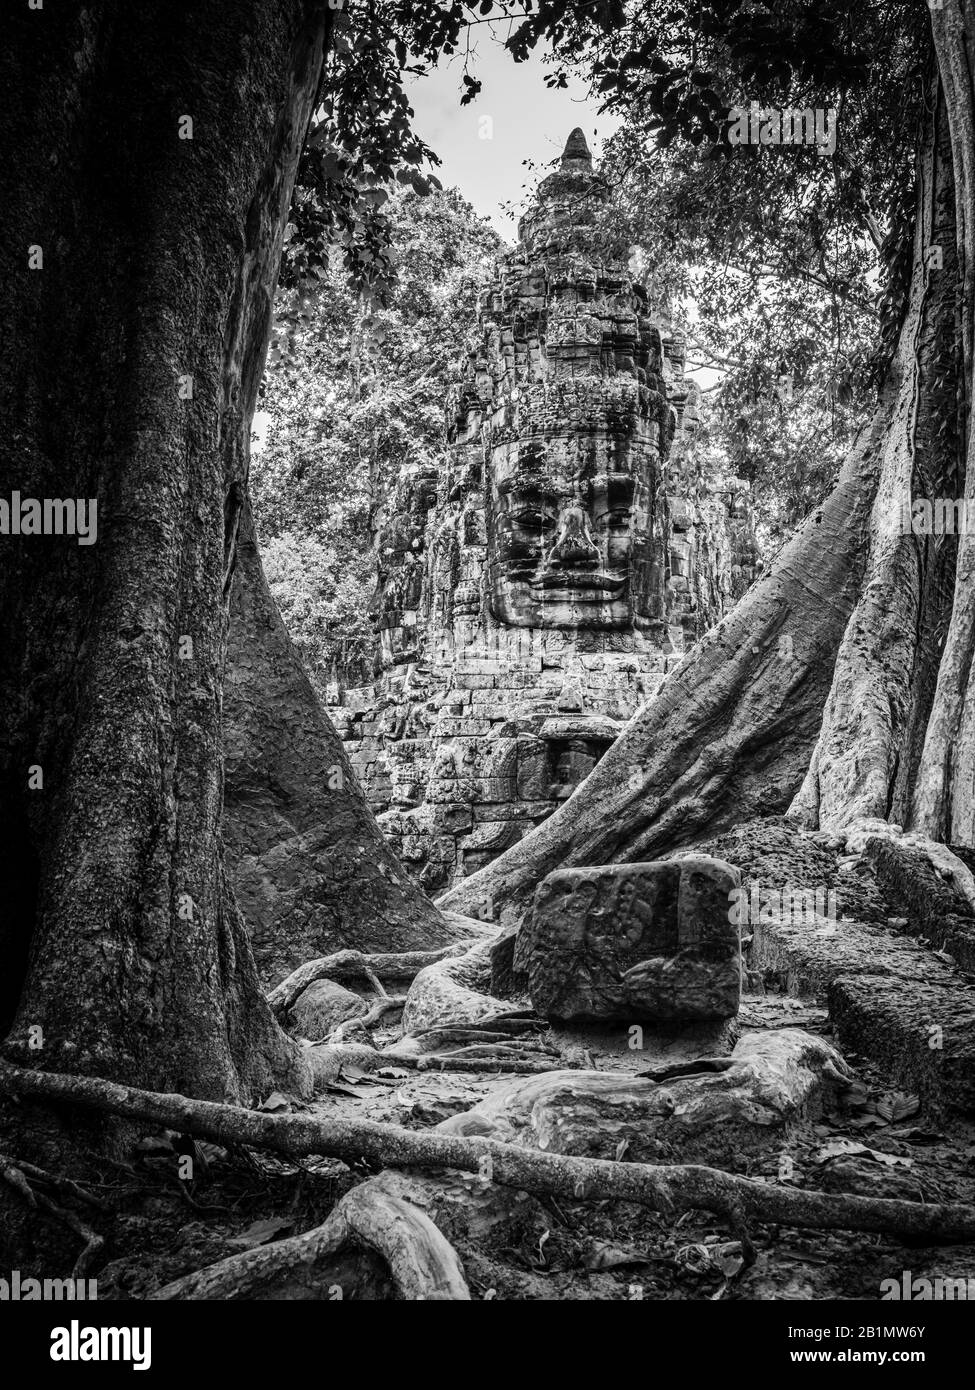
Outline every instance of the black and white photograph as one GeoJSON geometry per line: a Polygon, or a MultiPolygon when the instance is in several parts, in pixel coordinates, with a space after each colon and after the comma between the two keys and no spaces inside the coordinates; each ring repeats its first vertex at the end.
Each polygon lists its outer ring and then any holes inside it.
{"type": "MultiPolygon", "coordinates": [[[[0,52],[0,1336],[29,1372],[72,1363],[115,1373],[295,1373],[314,1331],[366,1367],[403,1364],[352,1346],[356,1331],[397,1327],[348,1303],[641,1303],[623,1319],[701,1373],[821,1364],[948,1369],[961,1351],[975,1271],[975,0],[1,0],[0,52]]],[[[524,1312],[491,1310],[475,1333],[486,1349],[524,1326],[524,1312]]],[[[447,1362],[451,1317],[400,1335],[447,1362]]],[[[534,1354],[571,1353],[580,1330],[555,1323],[534,1354]]]]}

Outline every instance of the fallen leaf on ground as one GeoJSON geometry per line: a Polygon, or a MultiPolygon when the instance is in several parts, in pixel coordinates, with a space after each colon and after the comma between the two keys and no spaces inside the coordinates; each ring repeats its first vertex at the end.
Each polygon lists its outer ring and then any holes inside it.
{"type": "Polygon", "coordinates": [[[877,1113],[892,1123],[911,1116],[920,1110],[920,1100],[917,1096],[897,1091],[892,1091],[884,1094],[877,1099],[877,1113]]]}
{"type": "Polygon", "coordinates": [[[279,1092],[275,1091],[257,1108],[261,1111],[273,1113],[290,1109],[291,1102],[288,1097],[279,1092]]]}
{"type": "Polygon", "coordinates": [[[646,1264],[647,1260],[646,1256],[636,1252],[629,1252],[605,1242],[594,1239],[588,1243],[583,1252],[583,1264],[585,1269],[593,1271],[646,1264]]]}

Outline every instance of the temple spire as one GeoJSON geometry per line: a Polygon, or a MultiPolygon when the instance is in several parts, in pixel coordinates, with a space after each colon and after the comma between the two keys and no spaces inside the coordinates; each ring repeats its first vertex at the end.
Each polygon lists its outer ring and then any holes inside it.
{"type": "Polygon", "coordinates": [[[569,135],[561,160],[561,168],[584,169],[588,172],[592,172],[592,157],[584,134],[581,128],[576,127],[569,135]]]}

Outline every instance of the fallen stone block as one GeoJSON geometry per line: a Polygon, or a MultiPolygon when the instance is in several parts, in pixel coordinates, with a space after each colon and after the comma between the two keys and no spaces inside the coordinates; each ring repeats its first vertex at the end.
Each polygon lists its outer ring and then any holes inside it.
{"type": "Polygon", "coordinates": [[[814,923],[781,920],[756,924],[750,951],[750,965],[775,976],[790,993],[826,1002],[841,1047],[873,1061],[897,1088],[919,1095],[928,1115],[937,1116],[948,1109],[975,1110],[975,989],[964,975],[935,956],[932,950],[913,938],[876,926],[842,919],[831,931],[814,923]]]}
{"type": "Polygon", "coordinates": [[[956,974],[919,941],[879,925],[841,918],[838,922],[788,915],[755,922],[747,959],[750,968],[772,979],[792,996],[828,1002],[831,983],[841,975],[895,976],[917,981],[926,980],[939,987],[953,983],[956,974]]]}
{"type": "Polygon", "coordinates": [[[514,969],[514,952],[518,933],[514,930],[509,930],[502,933],[493,944],[490,952],[491,966],[490,992],[497,997],[508,998],[523,994],[526,984],[523,976],[517,975],[514,969]]]}
{"type": "Polygon", "coordinates": [[[888,897],[902,905],[906,913],[903,931],[924,936],[937,949],[948,952],[962,969],[975,973],[975,918],[967,901],[954,884],[943,877],[921,849],[887,838],[874,837],[867,840],[864,853],[873,866],[878,883],[886,890],[888,897]]]}
{"type": "Polygon", "coordinates": [[[975,1114],[975,990],[960,981],[933,983],[930,979],[862,974],[836,977],[828,991],[830,1014],[842,1047],[876,1061],[896,1088],[919,1097],[928,1116],[937,1119],[951,1110],[975,1114]]]}
{"type": "Polygon", "coordinates": [[[740,947],[738,926],[732,921],[732,892],[741,884],[738,871],[722,861],[704,856],[689,856],[680,860],[562,870],[549,874],[536,891],[533,910],[519,934],[514,956],[514,970],[526,973],[531,1001],[540,1015],[566,1022],[620,1021],[629,1023],[716,1019],[734,1016],[740,1003],[740,947]]]}

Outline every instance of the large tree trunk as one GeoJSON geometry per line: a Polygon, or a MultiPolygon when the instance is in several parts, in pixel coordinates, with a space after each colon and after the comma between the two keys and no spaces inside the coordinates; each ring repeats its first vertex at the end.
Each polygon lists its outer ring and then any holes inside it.
{"type": "Polygon", "coordinates": [[[930,717],[938,664],[951,612],[957,545],[956,537],[904,534],[903,523],[914,498],[955,497],[965,478],[960,464],[958,402],[961,363],[955,311],[958,263],[955,251],[955,210],[951,150],[945,106],[934,83],[930,121],[918,160],[918,189],[912,295],[894,368],[902,383],[896,412],[886,433],[881,474],[871,520],[869,553],[863,590],[843,638],[816,750],[792,810],[809,825],[838,829],[863,816],[910,824],[925,731],[930,717]]]}
{"type": "Polygon", "coordinates": [[[0,498],[97,498],[97,543],[80,547],[71,536],[0,536],[0,877],[6,894],[0,925],[5,1053],[24,1062],[220,1099],[249,1099],[275,1085],[300,1085],[304,1068],[265,1004],[241,917],[223,867],[221,836],[221,678],[238,521],[246,484],[246,436],[265,349],[272,297],[296,163],[316,92],[331,12],[322,0],[137,0],[100,0],[91,4],[11,8],[0,58],[0,124],[5,152],[0,193],[5,323],[0,339],[0,385],[5,442],[0,498]],[[29,269],[29,247],[43,249],[43,269],[29,269]]]}
{"type": "MultiPolygon", "coordinates": [[[[975,637],[975,535],[967,532],[959,540],[953,604],[911,809],[912,825],[931,838],[975,846],[975,637]]],[[[954,180],[956,224],[952,256],[957,297],[962,377],[958,394],[961,418],[959,457],[965,461],[961,476],[969,517],[975,517],[975,464],[970,420],[973,396],[975,295],[975,106],[972,45],[975,40],[975,15],[970,1],[949,0],[943,9],[932,9],[932,31],[947,115],[954,180]]]]}
{"type": "Polygon", "coordinates": [[[921,140],[913,268],[899,344],[875,413],[847,459],[836,485],[728,617],[706,635],[558,812],[498,859],[439,900],[441,907],[469,913],[485,909],[509,924],[519,923],[541,878],[555,867],[650,859],[705,839],[741,822],[789,810],[808,824],[838,826],[865,814],[884,817],[912,801],[950,603],[955,551],[952,539],[899,535],[900,511],[913,479],[916,496],[956,496],[960,431],[955,401],[957,346],[954,299],[962,272],[953,251],[955,217],[950,140],[951,106],[942,104],[921,140]],[[928,253],[934,244],[942,247],[942,269],[928,253]]]}
{"type": "Polygon", "coordinates": [[[405,872],[383,838],[354,776],[340,739],[319,704],[277,610],[263,574],[248,503],[244,505],[238,544],[238,571],[233,588],[228,676],[225,688],[226,779],[224,828],[238,895],[261,968],[274,983],[307,960],[349,947],[367,951],[403,951],[445,944],[452,937],[442,915],[405,872]]]}

